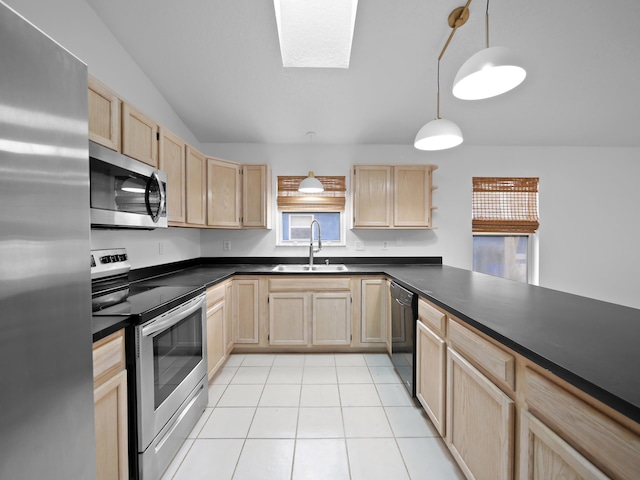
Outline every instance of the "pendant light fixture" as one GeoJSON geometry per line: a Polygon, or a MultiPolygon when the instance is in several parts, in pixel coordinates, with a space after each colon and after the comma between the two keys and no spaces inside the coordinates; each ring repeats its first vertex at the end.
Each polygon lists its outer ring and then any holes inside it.
{"type": "Polygon", "coordinates": [[[324,188],[322,184],[314,175],[314,171],[308,171],[308,177],[301,182],[298,191],[304,193],[320,193],[324,191],[324,188]]]}
{"type": "Polygon", "coordinates": [[[455,97],[466,100],[473,100],[489,98],[502,94],[518,86],[526,78],[526,70],[519,65],[519,60],[512,51],[504,47],[489,47],[489,0],[487,0],[485,19],[486,48],[472,55],[460,68],[454,80],[453,93],[455,97]]]}
{"type": "Polygon", "coordinates": [[[459,127],[454,122],[440,118],[440,62],[457,29],[465,23],[469,17],[469,12],[468,7],[472,0],[468,0],[465,6],[454,9],[448,17],[448,23],[452,30],[437,60],[437,111],[436,118],[426,124],[420,129],[415,138],[414,145],[415,149],[431,151],[449,149],[461,144],[463,141],[463,136],[459,127]]]}
{"type": "MultiPolygon", "coordinates": [[[[298,190],[299,192],[308,194],[319,193],[323,192],[324,188],[322,184],[314,175],[313,171],[308,171],[308,177],[303,180],[300,184],[298,190]]],[[[309,132],[305,133],[309,138],[309,143],[312,144],[312,138],[315,132],[309,132]]]]}

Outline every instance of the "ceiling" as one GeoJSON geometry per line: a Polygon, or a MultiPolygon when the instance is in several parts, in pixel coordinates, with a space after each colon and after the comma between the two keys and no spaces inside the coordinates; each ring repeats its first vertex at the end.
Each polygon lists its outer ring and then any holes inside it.
{"type": "MultiPolygon", "coordinates": [[[[269,0],[190,0],[184,3],[166,0],[86,0],[176,111],[186,125],[201,143],[308,143],[307,131],[314,131],[313,142],[335,144],[412,144],[417,131],[436,115],[436,60],[450,32],[446,19],[453,8],[464,5],[464,0],[359,0],[349,69],[282,68],[273,2],[269,0]]],[[[490,5],[490,45],[510,47],[520,55],[529,75],[519,88],[493,99],[466,102],[450,95],[453,78],[464,61],[484,45],[485,0],[472,2],[469,22],[457,31],[441,62],[441,116],[460,125],[467,145],[640,146],[640,3],[636,0],[494,0],[490,5]]]]}

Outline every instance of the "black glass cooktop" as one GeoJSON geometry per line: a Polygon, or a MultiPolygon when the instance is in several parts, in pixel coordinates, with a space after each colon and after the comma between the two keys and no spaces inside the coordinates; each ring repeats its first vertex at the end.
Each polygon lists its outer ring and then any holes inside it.
{"type": "MultiPolygon", "coordinates": [[[[118,303],[102,308],[98,306],[94,306],[93,316],[97,316],[137,316],[141,320],[146,320],[152,318],[165,312],[196,296],[204,291],[204,288],[199,288],[192,286],[140,286],[130,285],[128,296],[118,303]]],[[[94,303],[99,303],[96,298],[94,298],[94,303]]]]}

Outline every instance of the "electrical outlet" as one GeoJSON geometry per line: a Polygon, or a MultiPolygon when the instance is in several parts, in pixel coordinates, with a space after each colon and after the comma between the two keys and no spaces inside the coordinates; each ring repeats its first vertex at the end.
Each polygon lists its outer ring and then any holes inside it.
{"type": "Polygon", "coordinates": [[[159,242],[158,245],[158,251],[159,255],[164,255],[164,246],[163,242],[159,242]]]}
{"type": "Polygon", "coordinates": [[[399,247],[402,246],[403,246],[403,237],[396,237],[395,241],[395,245],[399,247]]]}
{"type": "Polygon", "coordinates": [[[382,250],[387,250],[389,245],[387,244],[390,242],[386,241],[383,241],[382,244],[382,250]]]}
{"type": "Polygon", "coordinates": [[[355,241],[355,250],[357,251],[361,251],[365,250],[365,246],[363,241],[355,241]]]}
{"type": "Polygon", "coordinates": [[[225,241],[223,241],[223,250],[226,251],[231,251],[231,241],[227,240],[225,241]]]}

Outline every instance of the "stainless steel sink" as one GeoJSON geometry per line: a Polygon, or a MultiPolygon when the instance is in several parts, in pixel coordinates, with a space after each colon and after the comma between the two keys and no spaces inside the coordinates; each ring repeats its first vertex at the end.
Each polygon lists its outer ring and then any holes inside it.
{"type": "Polygon", "coordinates": [[[279,264],[271,270],[274,272],[297,273],[331,273],[348,271],[348,268],[343,264],[328,264],[330,265],[322,264],[314,265],[310,268],[309,264],[279,264]]]}

